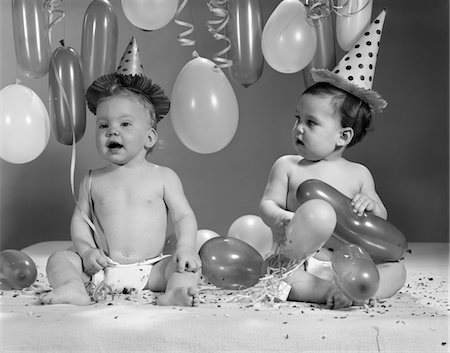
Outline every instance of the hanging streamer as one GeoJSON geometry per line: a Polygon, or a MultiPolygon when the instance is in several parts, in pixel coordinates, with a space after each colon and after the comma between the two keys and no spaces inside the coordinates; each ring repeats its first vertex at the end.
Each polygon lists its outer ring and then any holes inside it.
{"type": "Polygon", "coordinates": [[[47,8],[49,15],[49,31],[50,43],[51,41],[51,37],[52,27],[59,22],[65,17],[65,14],[63,10],[59,9],[59,8],[63,6],[63,0],[46,0],[45,5],[43,5],[47,8]]]}
{"type": "Polygon", "coordinates": [[[233,64],[232,60],[221,57],[226,54],[231,48],[231,40],[225,35],[220,33],[226,26],[229,21],[229,16],[228,11],[224,8],[228,5],[228,0],[210,0],[207,5],[209,9],[215,16],[220,17],[220,19],[214,20],[208,20],[207,23],[208,31],[213,34],[213,37],[217,40],[223,40],[228,43],[226,47],[222,50],[216,53],[213,57],[213,59],[216,63],[216,67],[221,68],[221,69],[231,67],[233,64]]]}
{"type": "Polygon", "coordinates": [[[366,0],[365,4],[360,8],[354,11],[350,11],[344,13],[340,11],[346,8],[352,0],[346,0],[342,1],[340,0],[307,0],[305,4],[309,7],[308,16],[309,19],[318,19],[323,18],[329,15],[330,9],[339,16],[349,17],[362,11],[369,5],[372,0],[366,0]],[[338,3],[335,5],[335,1],[338,3]]]}
{"type": "Polygon", "coordinates": [[[194,32],[194,25],[190,23],[179,20],[178,17],[186,5],[188,1],[189,0],[183,0],[183,1],[176,12],[175,17],[175,23],[181,26],[187,27],[189,28],[185,31],[177,35],[177,39],[181,46],[191,46],[195,45],[195,40],[185,38],[190,35],[194,32]]]}

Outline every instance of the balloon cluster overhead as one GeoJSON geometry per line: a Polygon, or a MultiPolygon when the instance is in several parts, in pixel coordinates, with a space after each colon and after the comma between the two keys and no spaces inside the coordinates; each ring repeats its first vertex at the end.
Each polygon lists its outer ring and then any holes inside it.
{"type": "MultiPolygon", "coordinates": [[[[305,85],[312,84],[310,69],[331,69],[335,64],[334,39],[346,51],[356,42],[369,23],[372,12],[373,0],[281,0],[264,25],[260,0],[209,0],[206,5],[215,18],[207,21],[207,27],[214,39],[225,42],[225,47],[215,54],[211,60],[202,57],[194,50],[193,57],[180,71],[172,89],[172,103],[171,118],[176,134],[185,146],[195,152],[204,154],[219,152],[232,141],[238,127],[239,109],[235,92],[223,70],[227,70],[229,76],[234,82],[247,88],[256,83],[262,75],[265,60],[273,69],[282,73],[293,73],[303,70],[305,85]],[[330,16],[336,14],[335,27],[330,16]]],[[[14,42],[18,68],[22,73],[31,78],[39,78],[49,73],[49,118],[56,141],[66,145],[74,145],[85,135],[86,115],[84,91],[97,77],[115,70],[118,35],[118,21],[114,9],[108,0],[93,0],[87,8],[83,19],[81,50],[80,54],[73,48],[63,44],[53,51],[51,47],[51,32],[54,25],[64,19],[63,0],[12,0],[14,42]]],[[[177,39],[181,46],[196,46],[195,40],[189,38],[194,32],[194,25],[179,18],[188,1],[168,0],[121,0],[122,9],[127,20],[134,26],[144,31],[155,31],[167,25],[174,19],[175,23],[188,29],[178,35],[177,39]]],[[[28,144],[21,144],[5,137],[26,128],[9,105],[23,100],[19,99],[13,102],[3,101],[1,138],[8,142],[3,144],[2,158],[12,163],[26,163],[37,157],[45,148],[42,144],[48,134],[44,129],[36,130],[37,137],[29,140],[28,144]],[[15,131],[5,122],[14,120],[15,131]]],[[[33,126],[46,119],[45,115],[29,111],[29,119],[37,120],[33,126]]]]}

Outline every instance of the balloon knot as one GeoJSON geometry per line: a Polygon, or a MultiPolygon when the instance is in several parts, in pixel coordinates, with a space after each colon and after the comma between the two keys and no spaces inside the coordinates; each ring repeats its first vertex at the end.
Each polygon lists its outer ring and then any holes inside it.
{"type": "Polygon", "coordinates": [[[65,46],[64,39],[63,39],[58,42],[62,45],[60,46],[65,46]]]}

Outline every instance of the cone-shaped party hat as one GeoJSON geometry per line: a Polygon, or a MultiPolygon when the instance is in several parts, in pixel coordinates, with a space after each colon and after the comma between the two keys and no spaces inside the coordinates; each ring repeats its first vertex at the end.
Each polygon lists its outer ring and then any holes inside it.
{"type": "Polygon", "coordinates": [[[152,80],[145,76],[142,64],[140,59],[139,50],[135,38],[132,37],[121,59],[116,72],[107,74],[100,77],[90,85],[86,93],[87,104],[92,113],[96,114],[97,105],[100,99],[112,95],[111,90],[114,86],[124,87],[136,93],[144,95],[154,107],[156,115],[158,121],[164,117],[168,112],[170,108],[170,101],[158,84],[152,84],[152,80]]]}
{"type": "Polygon", "coordinates": [[[367,103],[373,111],[379,113],[386,107],[387,103],[378,92],[372,90],[376,63],[382,31],[386,13],[384,9],[371,24],[352,49],[343,57],[335,68],[331,71],[324,69],[311,69],[312,79],[316,82],[327,82],[348,92],[358,97],[367,103]]]}

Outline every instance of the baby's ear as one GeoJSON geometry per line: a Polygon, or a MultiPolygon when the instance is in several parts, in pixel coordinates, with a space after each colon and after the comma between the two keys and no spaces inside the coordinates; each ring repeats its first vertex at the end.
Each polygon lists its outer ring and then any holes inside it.
{"type": "Polygon", "coordinates": [[[347,128],[342,128],[340,131],[337,143],[338,146],[345,146],[349,144],[352,139],[354,135],[354,132],[352,128],[350,127],[345,127],[347,128]]]}
{"type": "Polygon", "coordinates": [[[147,139],[146,144],[145,146],[150,149],[151,148],[155,145],[159,137],[157,132],[156,129],[152,128],[149,128],[147,132],[147,139]]]}

